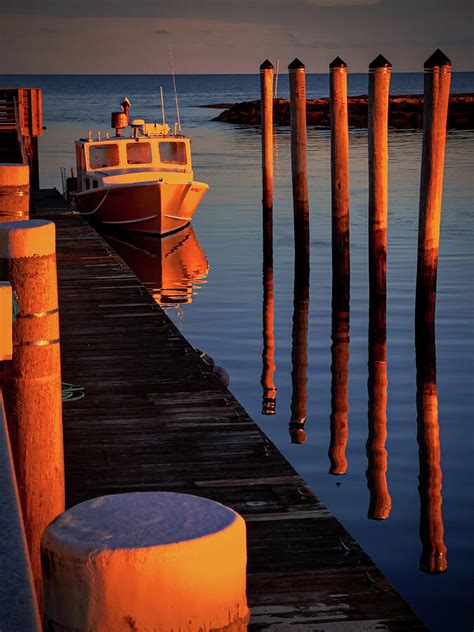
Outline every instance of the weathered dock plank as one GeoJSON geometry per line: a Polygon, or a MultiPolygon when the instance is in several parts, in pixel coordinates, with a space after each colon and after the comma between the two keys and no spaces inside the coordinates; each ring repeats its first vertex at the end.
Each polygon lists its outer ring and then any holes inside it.
{"type": "Polygon", "coordinates": [[[43,191],[34,196],[35,215],[57,222],[63,380],[85,386],[86,398],[64,404],[64,421],[67,499],[69,505],[104,494],[130,491],[171,490],[209,497],[234,508],[246,518],[248,530],[248,596],[252,614],[249,630],[419,630],[426,629],[361,548],[329,512],[170,321],[125,264],[83,219],[69,212],[55,192],[43,191]]]}

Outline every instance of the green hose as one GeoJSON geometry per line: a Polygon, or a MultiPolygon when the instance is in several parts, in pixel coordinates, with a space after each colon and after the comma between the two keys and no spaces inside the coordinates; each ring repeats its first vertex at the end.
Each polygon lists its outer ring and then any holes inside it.
{"type": "Polygon", "coordinates": [[[85,397],[85,387],[68,383],[62,382],[62,401],[76,401],[81,399],[85,397]]]}

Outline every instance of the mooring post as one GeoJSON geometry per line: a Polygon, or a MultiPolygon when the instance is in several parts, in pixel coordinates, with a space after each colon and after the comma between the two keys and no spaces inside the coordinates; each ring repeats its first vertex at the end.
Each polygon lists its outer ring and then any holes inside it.
{"type": "Polygon", "coordinates": [[[442,481],[440,440],[439,435],[438,404],[436,375],[435,323],[426,323],[417,327],[415,340],[416,344],[417,388],[416,398],[417,408],[417,438],[419,449],[419,484],[420,506],[420,537],[422,544],[422,553],[420,559],[420,569],[429,573],[439,573],[447,571],[447,550],[444,540],[444,531],[442,511],[442,481]]]}
{"type": "Polygon", "coordinates": [[[349,149],[347,87],[347,64],[337,56],[330,65],[330,113],[331,135],[331,171],[332,215],[332,254],[333,280],[335,276],[344,285],[343,277],[350,277],[349,222],[349,149]]]}
{"type": "Polygon", "coordinates": [[[369,168],[369,285],[370,291],[382,296],[386,296],[386,262],[387,240],[388,186],[388,124],[389,90],[391,71],[391,64],[380,54],[369,66],[368,128],[369,168]]]}
{"type": "Polygon", "coordinates": [[[33,574],[39,603],[41,608],[41,583],[40,542],[44,529],[64,508],[64,478],[59,326],[55,238],[55,225],[51,222],[40,220],[0,223],[0,279],[9,281],[15,291],[19,309],[13,328],[13,358],[5,363],[2,384],[10,439],[33,574]]]}
{"type": "Polygon", "coordinates": [[[378,295],[374,292],[370,295],[369,308],[368,358],[368,436],[366,444],[366,451],[368,463],[366,474],[370,498],[368,514],[368,519],[379,520],[384,520],[389,518],[392,503],[387,484],[387,451],[385,447],[387,435],[387,386],[388,388],[386,353],[386,303],[384,295],[378,295]]]}
{"type": "Polygon", "coordinates": [[[24,220],[29,219],[30,191],[30,170],[27,164],[15,165],[5,164],[7,165],[0,165],[0,223],[24,220]]]}
{"type": "Polygon", "coordinates": [[[427,323],[434,323],[435,313],[437,274],[442,198],[447,118],[451,72],[451,60],[438,48],[424,64],[424,121],[419,216],[417,279],[416,299],[417,315],[427,323]]]}
{"type": "Polygon", "coordinates": [[[108,495],[88,500],[72,507],[58,517],[45,531],[42,543],[42,558],[44,575],[45,630],[87,632],[95,631],[184,630],[195,632],[206,630],[246,630],[249,616],[246,594],[246,569],[247,555],[246,526],[243,518],[233,510],[217,502],[187,494],[164,492],[137,492],[108,495]]]}
{"type": "Polygon", "coordinates": [[[261,122],[262,144],[262,198],[264,218],[265,224],[265,215],[269,213],[271,217],[273,205],[273,82],[274,68],[269,60],[265,60],[260,67],[261,97],[261,122]]]}
{"type": "Polygon", "coordinates": [[[332,359],[331,370],[331,415],[330,420],[331,436],[328,454],[330,461],[330,475],[344,475],[348,467],[345,453],[348,437],[348,382],[349,336],[350,267],[349,226],[349,186],[348,141],[347,72],[347,64],[337,56],[330,64],[330,109],[331,143],[332,241],[332,336],[331,355],[332,359]]]}
{"type": "Polygon", "coordinates": [[[309,210],[307,164],[307,138],[306,115],[306,89],[305,66],[300,60],[296,59],[288,66],[289,74],[290,94],[291,144],[292,185],[293,191],[295,250],[296,256],[309,259],[309,210]]]}

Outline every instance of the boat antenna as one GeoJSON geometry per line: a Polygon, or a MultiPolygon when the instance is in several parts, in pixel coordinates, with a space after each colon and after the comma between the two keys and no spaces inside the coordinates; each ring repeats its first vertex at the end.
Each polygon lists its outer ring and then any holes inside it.
{"type": "Polygon", "coordinates": [[[164,101],[163,88],[161,84],[160,87],[160,94],[161,100],[162,118],[162,122],[164,128],[166,122],[165,120],[165,116],[164,101]]]}
{"type": "Polygon", "coordinates": [[[177,93],[176,82],[174,67],[171,43],[169,45],[170,62],[172,74],[173,82],[174,95],[175,99],[178,129],[180,135],[182,131],[181,128],[179,106],[177,93]]]}
{"type": "Polygon", "coordinates": [[[274,99],[277,99],[278,91],[278,80],[279,68],[279,64],[280,60],[278,59],[277,58],[276,65],[275,82],[274,95],[274,99]]]}

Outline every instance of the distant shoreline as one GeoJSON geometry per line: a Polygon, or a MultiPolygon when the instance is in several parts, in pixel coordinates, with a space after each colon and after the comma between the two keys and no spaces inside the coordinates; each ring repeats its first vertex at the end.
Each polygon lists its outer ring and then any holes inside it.
{"type": "MultiPolygon", "coordinates": [[[[418,94],[412,95],[394,95],[390,97],[389,116],[389,127],[399,129],[423,129],[423,95],[418,94]]],[[[199,107],[221,109],[225,110],[212,120],[227,123],[255,125],[260,125],[260,100],[235,103],[225,103],[207,104],[199,107]]],[[[466,130],[474,130],[474,93],[451,94],[449,105],[447,129],[466,130]]],[[[329,98],[307,99],[307,124],[320,127],[330,128],[330,105],[329,98]]],[[[367,128],[367,119],[368,99],[367,95],[348,96],[348,104],[349,126],[357,128],[367,128]]],[[[274,103],[274,121],[276,125],[290,125],[290,105],[288,99],[276,99],[274,103]]]]}

